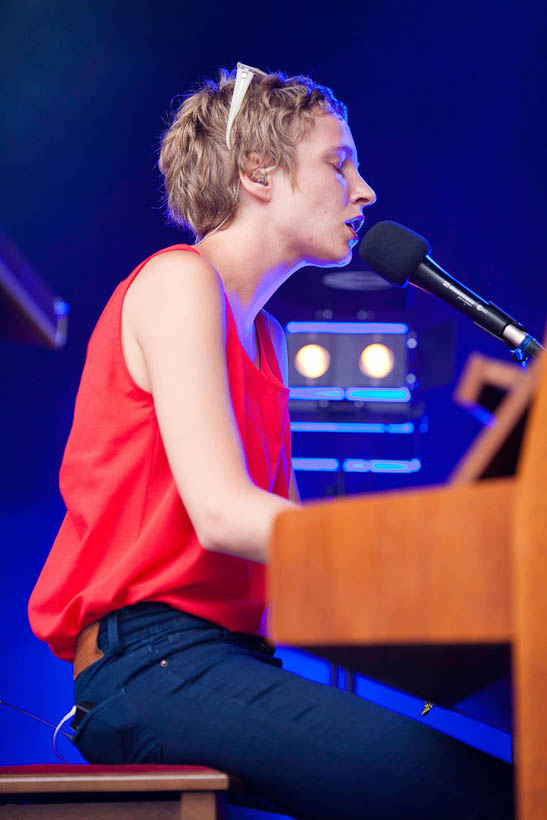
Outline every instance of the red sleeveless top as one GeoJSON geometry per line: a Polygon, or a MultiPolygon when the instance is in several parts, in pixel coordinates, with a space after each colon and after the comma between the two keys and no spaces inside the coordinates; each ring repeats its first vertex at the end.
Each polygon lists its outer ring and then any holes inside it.
{"type": "MultiPolygon", "coordinates": [[[[132,282],[153,253],[118,285],[101,315],[89,341],[85,363],[75,405],[74,418],[60,470],[60,489],[68,511],[30,598],[29,619],[33,631],[62,659],[73,660],[75,639],[85,626],[122,607],[143,601],[159,601],[240,632],[266,634],[261,622],[265,611],[265,564],[202,549],[176,487],[161,440],[151,394],[138,387],[128,372],[121,344],[121,316],[123,299],[132,282]]],[[[257,315],[256,326],[260,351],[261,371],[253,364],[240,342],[230,305],[225,295],[227,318],[226,357],[231,399],[251,479],[258,487],[289,498],[290,430],[288,411],[288,389],[284,385],[263,311],[257,315]]],[[[187,245],[175,245],[157,252],[176,250],[198,251],[187,245]]]]}

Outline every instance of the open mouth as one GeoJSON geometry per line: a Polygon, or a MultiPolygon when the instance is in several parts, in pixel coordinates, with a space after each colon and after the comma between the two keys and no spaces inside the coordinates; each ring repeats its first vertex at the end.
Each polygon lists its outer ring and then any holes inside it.
{"type": "Polygon", "coordinates": [[[357,233],[364,221],[364,217],[357,217],[344,223],[350,228],[357,240],[357,233]]]}

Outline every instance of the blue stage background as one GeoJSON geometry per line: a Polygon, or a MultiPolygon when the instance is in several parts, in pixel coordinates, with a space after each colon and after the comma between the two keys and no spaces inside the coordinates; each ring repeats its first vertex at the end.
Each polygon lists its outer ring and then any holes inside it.
{"type": "MultiPolygon", "coordinates": [[[[71,669],[34,638],[27,623],[26,602],[65,512],[58,488],[58,472],[90,332],[115,285],[152,251],[190,238],[166,225],[159,207],[160,178],[155,166],[159,136],[172,101],[203,76],[214,76],[218,66],[234,67],[238,60],[267,69],[306,74],[329,86],[347,105],[363,174],[379,196],[376,206],[367,211],[367,225],[392,218],[426,235],[433,244],[432,256],[451,273],[525,323],[534,336],[542,338],[547,305],[545,203],[547,181],[543,119],[545,78],[545,6],[539,2],[402,2],[362,3],[349,7],[323,1],[243,7],[235,3],[189,4],[173,0],[89,2],[9,0],[3,4],[2,103],[0,225],[53,289],[71,305],[68,344],[59,352],[2,343],[3,399],[0,404],[3,450],[0,490],[1,596],[2,601],[0,699],[27,708],[55,722],[72,706],[71,669]]],[[[454,373],[447,384],[424,392],[430,431],[422,437],[421,472],[398,477],[399,486],[442,483],[481,427],[451,400],[452,390],[470,352],[477,350],[508,362],[508,351],[469,322],[423,294],[418,294],[421,316],[453,321],[456,333],[454,373]]],[[[54,761],[49,729],[6,709],[0,715],[0,764],[54,761]]],[[[282,287],[269,306],[282,322],[296,318],[282,287]]],[[[316,674],[287,650],[287,666],[316,674]]],[[[64,744],[66,759],[76,760],[78,755],[64,744]]]]}

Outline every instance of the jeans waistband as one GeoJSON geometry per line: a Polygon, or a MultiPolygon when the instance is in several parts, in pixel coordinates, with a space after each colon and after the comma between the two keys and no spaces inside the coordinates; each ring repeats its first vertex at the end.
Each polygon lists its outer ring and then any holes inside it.
{"type": "Polygon", "coordinates": [[[162,602],[141,602],[114,611],[101,618],[98,636],[98,644],[103,650],[107,646],[110,651],[116,652],[133,644],[153,637],[159,633],[177,632],[198,629],[216,630],[220,640],[232,641],[253,648],[264,650],[273,655],[276,645],[263,636],[231,631],[220,625],[190,613],[176,609],[162,602]]]}

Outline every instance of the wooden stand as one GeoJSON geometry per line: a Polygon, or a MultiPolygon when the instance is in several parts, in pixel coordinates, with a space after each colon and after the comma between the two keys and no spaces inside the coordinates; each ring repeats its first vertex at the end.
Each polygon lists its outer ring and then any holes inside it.
{"type": "MultiPolygon", "coordinates": [[[[279,643],[300,646],[370,675],[370,655],[384,650],[398,662],[424,652],[432,656],[431,671],[454,652],[476,649],[479,654],[512,648],[516,731],[516,770],[519,820],[543,820],[547,815],[547,531],[547,357],[543,356],[504,401],[523,409],[540,383],[530,416],[516,476],[473,483],[463,480],[452,486],[358,496],[309,504],[301,511],[283,513],[276,519],[272,536],[269,581],[272,637],[279,643]]],[[[414,692],[435,701],[425,687],[442,691],[447,681],[413,681],[414,692]]],[[[490,456],[496,447],[489,429],[482,438],[490,438],[490,456]]],[[[449,693],[444,702],[465,695],[463,691],[449,693]]],[[[481,464],[489,462],[484,443],[481,464]]],[[[473,684],[473,673],[465,685],[473,684]]]]}

